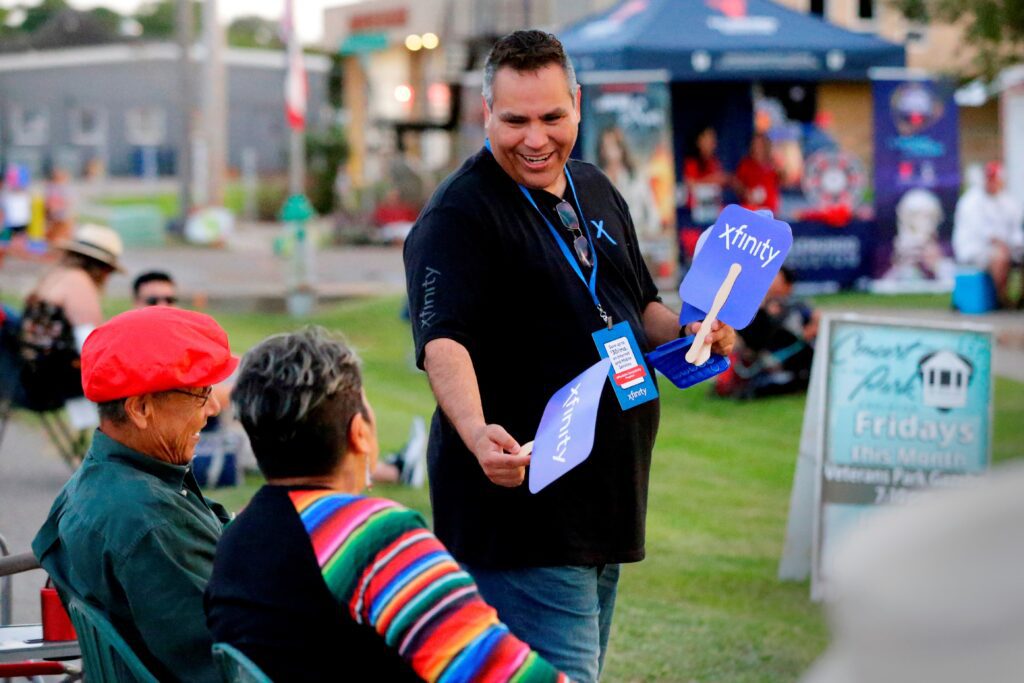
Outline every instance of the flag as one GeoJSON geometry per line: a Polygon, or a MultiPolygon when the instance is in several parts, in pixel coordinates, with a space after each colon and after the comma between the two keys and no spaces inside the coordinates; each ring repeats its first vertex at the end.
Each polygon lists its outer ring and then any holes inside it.
{"type": "Polygon", "coordinates": [[[288,63],[285,84],[285,104],[286,116],[289,126],[295,130],[304,130],[307,105],[307,81],[301,44],[295,28],[294,17],[293,0],[285,0],[284,13],[281,24],[282,40],[286,46],[288,63]]]}

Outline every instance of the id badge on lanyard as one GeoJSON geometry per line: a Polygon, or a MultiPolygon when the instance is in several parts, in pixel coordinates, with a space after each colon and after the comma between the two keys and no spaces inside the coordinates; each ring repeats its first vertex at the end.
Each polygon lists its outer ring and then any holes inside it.
{"type": "Polygon", "coordinates": [[[658,391],[630,325],[626,322],[621,322],[608,329],[603,329],[593,333],[593,339],[602,358],[608,358],[611,362],[609,377],[621,408],[625,411],[658,398],[658,391]]]}

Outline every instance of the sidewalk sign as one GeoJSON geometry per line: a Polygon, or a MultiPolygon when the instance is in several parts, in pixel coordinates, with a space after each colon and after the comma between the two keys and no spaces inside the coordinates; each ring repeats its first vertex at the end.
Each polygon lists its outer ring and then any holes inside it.
{"type": "Polygon", "coordinates": [[[830,566],[836,545],[879,505],[907,503],[927,488],[956,487],[984,473],[990,464],[993,393],[991,370],[993,340],[991,328],[971,323],[908,321],[841,313],[823,318],[810,384],[790,506],[786,541],[779,569],[779,579],[804,580],[810,573],[812,600],[825,597],[830,566]]]}

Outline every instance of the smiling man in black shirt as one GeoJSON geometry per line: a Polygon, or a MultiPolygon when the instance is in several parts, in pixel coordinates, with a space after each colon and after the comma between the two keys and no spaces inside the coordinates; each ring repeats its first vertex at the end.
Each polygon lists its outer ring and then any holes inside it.
{"type": "MultiPolygon", "coordinates": [[[[530,456],[520,453],[520,444],[533,439],[549,396],[600,358],[591,334],[614,324],[628,323],[642,353],[679,335],[678,315],[663,305],[641,256],[626,202],[597,167],[568,158],[578,135],[580,92],[572,66],[555,36],[537,31],[518,31],[500,40],[489,55],[484,80],[487,145],[438,187],[405,243],[405,262],[418,365],[426,369],[439,406],[432,423],[428,460],[436,534],[476,579],[481,592],[512,631],[576,681],[596,681],[604,658],[620,563],[642,560],[650,459],[660,415],[656,400],[623,411],[610,386],[602,394],[592,454],[589,459],[534,496],[522,485],[530,456]]],[[[708,338],[716,353],[729,353],[736,334],[719,324],[708,338]]]]}

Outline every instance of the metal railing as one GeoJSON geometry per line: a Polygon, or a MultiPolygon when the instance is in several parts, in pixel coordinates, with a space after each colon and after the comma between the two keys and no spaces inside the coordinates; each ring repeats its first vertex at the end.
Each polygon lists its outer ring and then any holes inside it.
{"type": "Polygon", "coordinates": [[[38,561],[31,553],[23,553],[16,555],[11,555],[5,539],[0,534],[0,626],[10,625],[12,621],[13,599],[12,575],[40,568],[38,561]]]}

